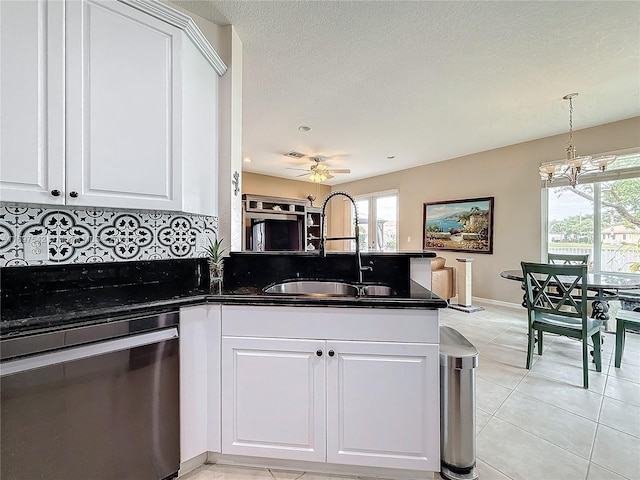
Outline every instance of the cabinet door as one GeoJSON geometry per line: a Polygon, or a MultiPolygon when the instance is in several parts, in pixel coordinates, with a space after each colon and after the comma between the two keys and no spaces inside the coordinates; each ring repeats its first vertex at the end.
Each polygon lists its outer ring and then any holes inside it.
{"type": "Polygon", "coordinates": [[[0,193],[2,201],[51,204],[63,204],[64,198],[64,1],[0,1],[0,106],[0,193]]]}
{"type": "Polygon", "coordinates": [[[181,159],[181,31],[174,27],[117,1],[82,0],[67,2],[67,200],[67,205],[85,205],[124,208],[179,210],[181,205],[182,172],[181,159]]]}
{"type": "Polygon", "coordinates": [[[258,338],[223,337],[222,344],[222,419],[222,453],[286,459],[324,462],[326,450],[325,439],[325,358],[323,341],[258,338]]]}
{"type": "Polygon", "coordinates": [[[204,305],[180,309],[180,451],[182,464],[208,451],[221,452],[220,396],[221,305],[204,305]]]}
{"type": "Polygon", "coordinates": [[[328,341],[327,346],[328,351],[327,364],[327,462],[331,463],[437,471],[440,465],[439,450],[440,445],[439,424],[439,377],[438,346],[425,344],[347,342],[328,341]]]}

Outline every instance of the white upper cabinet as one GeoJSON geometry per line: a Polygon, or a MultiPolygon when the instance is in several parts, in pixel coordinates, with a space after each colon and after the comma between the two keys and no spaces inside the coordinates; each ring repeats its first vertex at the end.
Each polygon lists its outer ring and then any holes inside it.
{"type": "Polygon", "coordinates": [[[67,3],[67,179],[67,203],[71,205],[96,205],[114,207],[180,210],[182,181],[181,174],[181,33],[179,29],[119,2],[73,1],[67,3]]]}
{"type": "Polygon", "coordinates": [[[211,215],[217,215],[217,186],[218,77],[226,68],[190,18],[159,2],[148,0],[78,0],[63,2],[2,2],[2,171],[0,175],[2,200],[9,201],[106,207],[179,211],[211,215]],[[19,40],[11,45],[27,45],[28,55],[22,55],[22,48],[5,57],[5,46],[17,36],[19,40]],[[22,100],[4,101],[17,96],[25,97],[28,110],[23,109],[22,100]],[[15,126],[6,131],[5,123],[26,124],[29,128],[15,126]],[[19,19],[21,26],[6,28],[15,17],[19,19]],[[57,62],[55,70],[45,69],[45,63],[57,62]],[[45,49],[58,55],[44,55],[45,49]]]}
{"type": "Polygon", "coordinates": [[[0,199],[4,201],[63,204],[64,174],[64,3],[44,0],[34,1],[0,1],[0,199]]]}

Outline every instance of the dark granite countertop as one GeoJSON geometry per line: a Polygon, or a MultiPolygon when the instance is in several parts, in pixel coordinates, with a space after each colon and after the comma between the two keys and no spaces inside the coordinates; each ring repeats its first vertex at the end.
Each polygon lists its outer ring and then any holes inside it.
{"type": "Polygon", "coordinates": [[[213,295],[202,289],[185,289],[167,288],[160,285],[144,285],[98,288],[42,294],[25,295],[3,299],[0,329],[0,335],[3,339],[78,325],[106,322],[129,316],[144,315],[169,311],[186,306],[209,303],[244,305],[272,305],[306,307],[311,306],[365,308],[435,309],[446,307],[448,303],[413,281],[409,295],[389,297],[345,297],[282,295],[267,295],[260,289],[253,287],[240,288],[233,291],[226,291],[221,295],[213,295]]]}
{"type": "Polygon", "coordinates": [[[4,339],[74,326],[113,321],[128,317],[148,315],[170,311],[186,306],[208,303],[244,305],[262,305],[405,309],[430,309],[445,308],[448,303],[410,279],[407,260],[397,261],[399,257],[407,258],[412,255],[378,257],[372,261],[377,277],[363,283],[389,285],[397,291],[398,295],[390,297],[344,297],[265,294],[262,289],[267,282],[282,281],[295,272],[292,278],[301,279],[304,273],[315,279],[332,279],[328,275],[342,277],[352,273],[353,266],[349,256],[338,255],[323,259],[294,256],[293,255],[233,255],[225,265],[225,284],[227,288],[222,295],[211,295],[208,290],[208,268],[205,259],[196,259],[99,264],[4,268],[1,277],[0,338],[4,339]]]}

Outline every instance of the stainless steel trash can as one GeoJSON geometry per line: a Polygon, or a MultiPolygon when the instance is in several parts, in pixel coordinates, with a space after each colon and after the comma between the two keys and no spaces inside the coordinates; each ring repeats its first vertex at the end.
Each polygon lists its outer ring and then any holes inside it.
{"type": "Polygon", "coordinates": [[[441,425],[441,474],[444,478],[452,480],[474,480],[478,478],[476,463],[476,392],[475,369],[478,364],[478,349],[455,329],[445,326],[440,326],[440,373],[441,425]]]}

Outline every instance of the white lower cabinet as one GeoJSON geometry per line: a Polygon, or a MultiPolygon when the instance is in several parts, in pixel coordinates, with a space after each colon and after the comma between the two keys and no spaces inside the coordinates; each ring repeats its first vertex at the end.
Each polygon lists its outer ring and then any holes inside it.
{"type": "MultiPolygon", "coordinates": [[[[413,343],[409,341],[385,342],[383,338],[373,338],[365,309],[323,309],[291,308],[274,307],[246,308],[223,306],[222,369],[222,453],[288,460],[299,460],[359,466],[428,471],[438,471],[440,462],[438,316],[432,312],[423,319],[434,324],[415,333],[417,339],[431,339],[434,343],[413,343]],[[305,337],[304,331],[321,332],[324,320],[329,324],[337,318],[346,321],[342,333],[330,326],[324,338],[284,338],[290,336],[305,337]],[[273,337],[251,336],[253,321],[258,330],[271,330],[273,337]],[[362,330],[360,337],[354,329],[359,322],[362,330]],[[350,338],[363,338],[367,341],[354,341],[350,338]]],[[[404,328],[407,339],[412,337],[411,327],[420,313],[397,310],[396,324],[389,324],[389,331],[404,328]]],[[[371,317],[381,314],[370,309],[371,317]]]]}
{"type": "Polygon", "coordinates": [[[180,309],[180,447],[181,464],[208,452],[221,452],[220,399],[220,350],[221,328],[221,305],[201,305],[192,307],[188,307],[180,309]]]}
{"type": "Polygon", "coordinates": [[[439,393],[438,384],[432,385],[434,372],[438,373],[438,346],[425,344],[327,341],[327,462],[331,463],[422,470],[437,470],[439,465],[439,434],[434,438],[434,432],[439,432],[439,393]]]}
{"type": "Polygon", "coordinates": [[[324,358],[316,354],[324,349],[324,341],[303,340],[224,337],[222,347],[223,383],[223,453],[295,460],[318,461],[325,462],[325,365],[324,358]]]}

